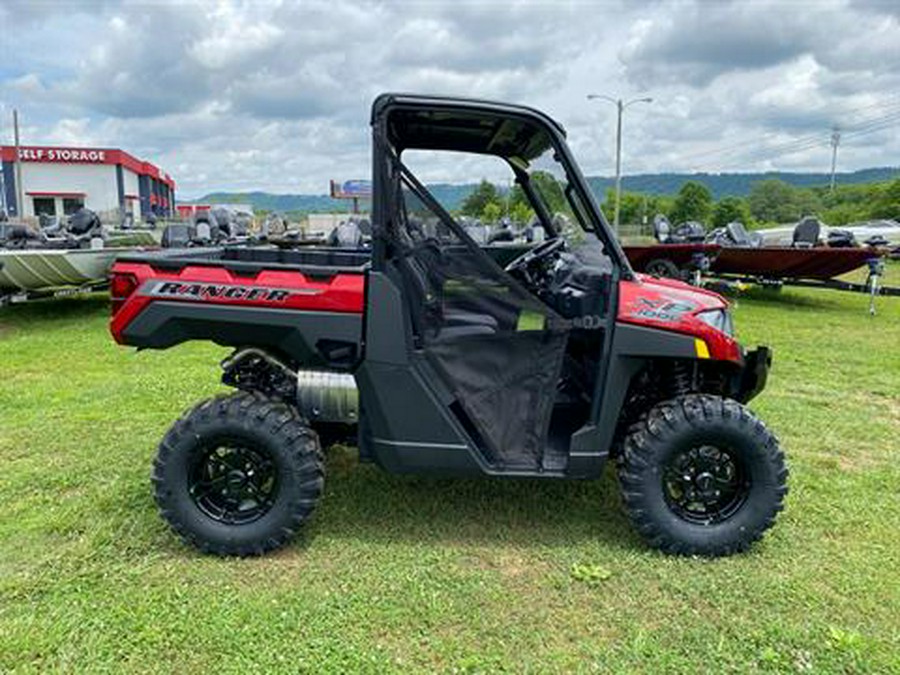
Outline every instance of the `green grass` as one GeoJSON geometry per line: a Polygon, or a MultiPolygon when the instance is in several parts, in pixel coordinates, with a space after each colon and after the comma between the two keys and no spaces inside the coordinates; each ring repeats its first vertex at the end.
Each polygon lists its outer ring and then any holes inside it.
{"type": "Polygon", "coordinates": [[[97,298],[13,306],[0,313],[0,672],[213,672],[217,673],[438,671],[445,672],[900,672],[900,299],[881,299],[879,317],[868,317],[866,297],[818,290],[748,293],[737,300],[736,318],[745,344],[772,344],[777,358],[768,388],[752,406],[780,435],[792,470],[787,508],[772,531],[747,554],[720,560],[670,558],[649,550],[628,527],[611,474],[595,482],[459,481],[393,477],[357,463],[351,450],[331,450],[325,498],[306,534],[285,550],[258,560],[221,560],[201,556],[180,544],[158,517],[150,494],[149,468],[158,438],[181,411],[219,389],[217,363],[226,351],[202,343],[146,354],[118,347],[108,338],[105,302],[97,298]]]}

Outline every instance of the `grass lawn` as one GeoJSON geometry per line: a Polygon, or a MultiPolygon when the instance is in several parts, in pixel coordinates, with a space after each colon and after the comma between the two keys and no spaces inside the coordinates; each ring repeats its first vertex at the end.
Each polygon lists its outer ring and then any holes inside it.
{"type": "MultiPolygon", "coordinates": [[[[626,523],[612,474],[596,482],[459,481],[393,477],[356,463],[353,452],[338,447],[330,450],[325,498],[305,535],[285,550],[261,559],[222,560],[201,556],[181,544],[156,515],[148,472],[158,439],[181,411],[220,389],[217,362],[227,351],[203,343],[143,354],[115,346],[107,332],[107,307],[102,297],[8,307],[0,316],[0,672],[111,672],[216,673],[441,671],[452,672],[900,672],[900,299],[880,299],[880,316],[869,318],[863,296],[814,289],[744,294],[735,313],[743,342],[773,345],[776,360],[768,389],[751,405],[780,436],[792,471],[787,507],[773,530],[747,554],[720,560],[670,558],[647,549],[626,523]]],[[[900,266],[894,264],[888,281],[900,286],[900,266]]]]}

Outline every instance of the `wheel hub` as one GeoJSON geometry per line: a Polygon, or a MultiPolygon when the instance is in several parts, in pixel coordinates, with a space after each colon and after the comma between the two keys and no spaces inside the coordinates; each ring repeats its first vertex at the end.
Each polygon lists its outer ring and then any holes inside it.
{"type": "Polygon", "coordinates": [[[239,490],[245,486],[247,482],[247,476],[242,471],[234,470],[228,473],[226,481],[229,489],[235,491],[239,490]]]}
{"type": "Polygon", "coordinates": [[[663,474],[663,491],[669,507],[680,517],[690,522],[710,524],[728,519],[744,504],[749,490],[749,481],[741,463],[732,451],[712,445],[700,445],[676,453],[667,466],[663,474]]]}
{"type": "Polygon", "coordinates": [[[206,447],[189,471],[188,482],[189,493],[195,505],[206,515],[216,521],[232,525],[250,523],[260,518],[269,511],[277,495],[278,486],[275,467],[268,453],[256,447],[252,448],[229,440],[206,447]]]}

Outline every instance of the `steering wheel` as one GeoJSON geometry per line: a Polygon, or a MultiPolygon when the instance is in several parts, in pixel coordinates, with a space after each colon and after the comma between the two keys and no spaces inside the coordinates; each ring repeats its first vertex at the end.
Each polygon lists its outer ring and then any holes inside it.
{"type": "Polygon", "coordinates": [[[546,258],[560,249],[565,245],[565,240],[561,237],[556,237],[547,240],[517,257],[504,267],[505,272],[510,273],[523,271],[537,261],[546,258]]]}

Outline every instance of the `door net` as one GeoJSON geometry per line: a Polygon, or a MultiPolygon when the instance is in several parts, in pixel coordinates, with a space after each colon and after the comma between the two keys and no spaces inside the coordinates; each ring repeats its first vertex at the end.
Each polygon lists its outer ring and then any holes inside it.
{"type": "Polygon", "coordinates": [[[540,463],[566,347],[567,330],[554,312],[505,273],[434,200],[425,188],[407,173],[396,181],[396,220],[388,230],[392,256],[401,275],[417,345],[450,386],[471,435],[492,461],[505,466],[535,467],[540,463]]]}

